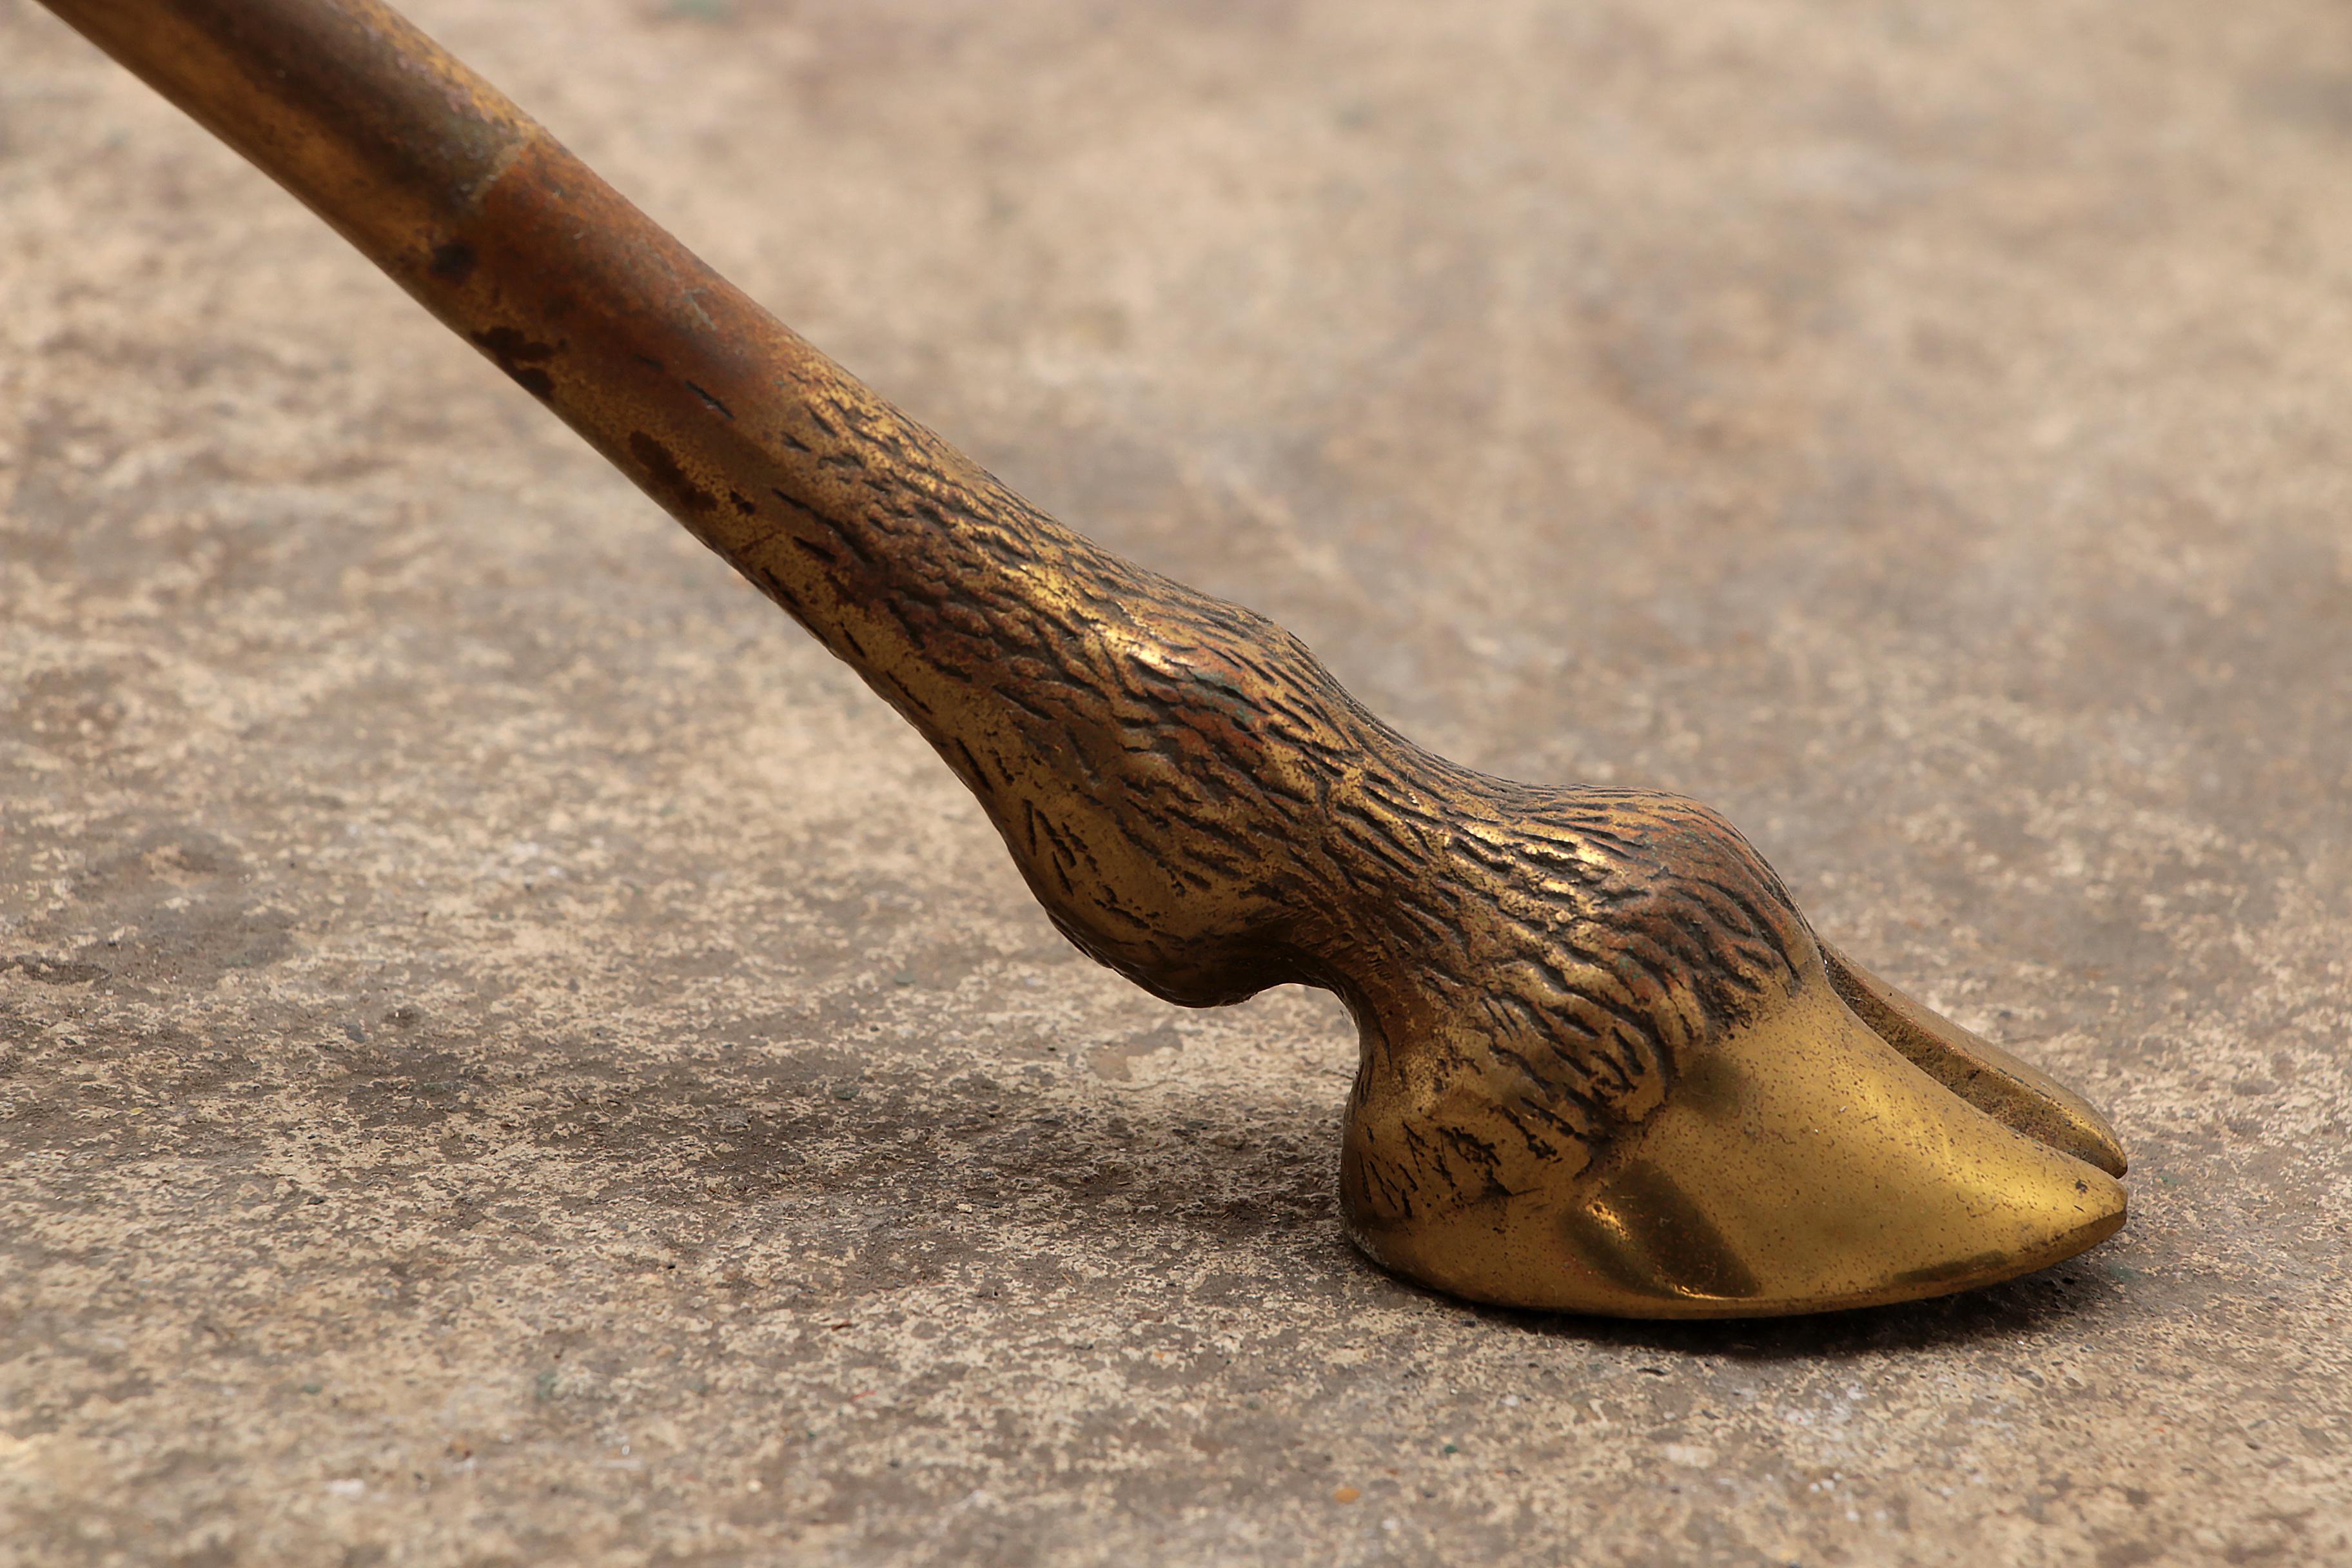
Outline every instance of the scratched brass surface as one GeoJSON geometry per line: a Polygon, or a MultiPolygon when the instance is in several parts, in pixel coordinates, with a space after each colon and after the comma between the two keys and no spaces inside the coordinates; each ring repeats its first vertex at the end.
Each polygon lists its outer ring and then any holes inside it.
{"type": "Polygon", "coordinates": [[[1355,704],[1298,642],[1262,617],[1124,563],[1051,521],[870,392],[695,259],[497,93],[384,7],[361,3],[57,4],[51,7],[278,178],[782,606],[910,721],[982,803],[1039,900],[1076,946],[1163,998],[1207,1006],[1292,981],[1336,991],[1359,1023],[1363,1048],[1345,1131],[1340,1192],[1350,1232],[1375,1259],[1433,1285],[1490,1302],[1638,1316],[1765,1315],[1900,1300],[2007,1279],[2074,1254],[2123,1224],[2122,1153],[2110,1129],[2081,1100],[1826,951],[1748,842],[1706,807],[1664,795],[1517,784],[1461,769],[1412,745],[1355,704]]]}

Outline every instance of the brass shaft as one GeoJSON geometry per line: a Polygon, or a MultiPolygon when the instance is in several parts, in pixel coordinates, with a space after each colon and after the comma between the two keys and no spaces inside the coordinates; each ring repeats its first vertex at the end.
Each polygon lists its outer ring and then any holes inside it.
{"type": "MultiPolygon", "coordinates": [[[[1235,949],[1237,886],[1138,888],[1165,879],[1164,845],[1133,843],[1135,823],[1078,820],[1122,811],[1104,776],[1172,740],[1160,721],[1172,706],[1206,731],[1244,724],[1259,674],[1213,663],[1272,661],[1316,710],[1370,724],[1297,643],[1258,617],[1135,568],[1059,525],[865,386],[701,262],[484,80],[376,0],[58,0],[51,8],[286,186],[440,319],[557,414],[698,537],[781,605],[908,718],[988,806],[1033,885],[1078,944],[1163,995],[1195,1004],[1237,999],[1280,980],[1332,978],[1311,954],[1270,954],[1257,929],[1235,949]]],[[[1237,764],[1309,799],[1317,782],[1279,776],[1291,759],[1244,757],[1237,764]]],[[[1296,913],[1260,902],[1240,923],[1296,913]]]]}

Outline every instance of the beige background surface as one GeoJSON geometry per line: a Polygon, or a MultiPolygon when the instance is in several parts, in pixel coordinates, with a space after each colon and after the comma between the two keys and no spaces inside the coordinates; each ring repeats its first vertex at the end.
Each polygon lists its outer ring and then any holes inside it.
{"type": "Polygon", "coordinates": [[[1286,621],[1371,705],[1455,758],[1508,774],[1682,789],[1727,809],[1854,954],[2093,1094],[2133,1148],[2131,1226],[2075,1265],[1966,1299],[1794,1323],[1666,1329],[1474,1311],[1383,1278],[1346,1247],[1332,1210],[1335,1125],[1353,1045],[1328,999],[1296,992],[1192,1016],[1131,992],[1057,940],[951,778],[864,689],[289,201],[24,0],[0,3],[0,1563],[2309,1563],[2352,1561],[2352,12],[2336,4],[1169,4],[417,1],[415,14],[757,297],[1050,509],[1121,551],[1286,621]]]}

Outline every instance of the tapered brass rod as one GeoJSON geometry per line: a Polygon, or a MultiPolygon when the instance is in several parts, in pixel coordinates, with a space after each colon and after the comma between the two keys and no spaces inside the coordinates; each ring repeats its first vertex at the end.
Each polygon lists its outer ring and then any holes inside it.
{"type": "Polygon", "coordinates": [[[2123,1223],[2122,1151],[2099,1114],[2048,1079],[1903,995],[1819,942],[1772,871],[1719,816],[1669,795],[1525,786],[1464,770],[1412,745],[1359,707],[1296,639],[1262,617],[1130,565],[1055,523],[854,379],[698,261],[495,90],[376,0],[47,0],[53,9],[283,184],[839,655],[919,730],[977,795],[1055,923],[1086,952],[1171,1001],[1211,1005],[1289,981],[1333,988],[1358,1020],[1363,1048],[1341,1150],[1341,1202],[1351,1235],[1378,1261],[1432,1284],[1489,1301],[1637,1315],[1717,1316],[1800,1311],[1907,1299],[2011,1277],[2089,1247],[2123,1223]]]}
{"type": "MultiPolygon", "coordinates": [[[[761,585],[902,707],[911,700],[903,636],[870,613],[857,563],[885,555],[902,572],[922,571],[965,510],[1004,513],[1056,551],[1096,553],[881,400],[696,258],[488,84],[390,8],[371,0],[58,0],[51,8],[300,198],[452,330],[475,344],[714,550],[761,585]]],[[[1018,572],[1020,563],[959,560],[954,569],[1018,572]]]]}

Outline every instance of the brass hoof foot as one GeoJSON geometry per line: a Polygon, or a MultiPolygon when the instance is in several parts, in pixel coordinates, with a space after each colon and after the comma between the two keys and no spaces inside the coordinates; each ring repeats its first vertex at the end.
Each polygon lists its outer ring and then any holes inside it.
{"type": "Polygon", "coordinates": [[[2060,1262],[2116,1233],[2126,1221],[2125,1154],[2107,1122],[2071,1091],[1872,977],[1822,944],[1790,942],[1795,962],[1740,1016],[1676,1050],[1669,1075],[1613,1138],[1568,1150],[1528,1138],[1532,1082],[1518,1042],[1438,1047],[1457,1063],[1485,1056],[1502,1071],[1417,1071],[1406,1043],[1361,1079],[1350,1110],[1342,1175],[1348,1221],[1357,1244],[1385,1267],[1444,1291],[1503,1306],[1644,1318],[1780,1316],[1904,1301],[2003,1281],[2060,1262]]]}
{"type": "MultiPolygon", "coordinates": [[[[1822,976],[1690,1058],[1679,1084],[1602,1170],[1579,1174],[1528,1168],[1468,1203],[1404,1215],[1350,1202],[1349,1223],[1359,1245],[1385,1266],[1444,1290],[1499,1305],[1645,1318],[1776,1316],[1903,1301],[1998,1282],[2051,1266],[2113,1235],[2126,1220],[2126,1191],[2112,1175],[1979,1110],[1905,1059],[1839,998],[1822,976]]],[[[1430,1108],[1376,1101],[1356,1107],[1348,1144],[1409,1140],[1430,1108]]]]}

